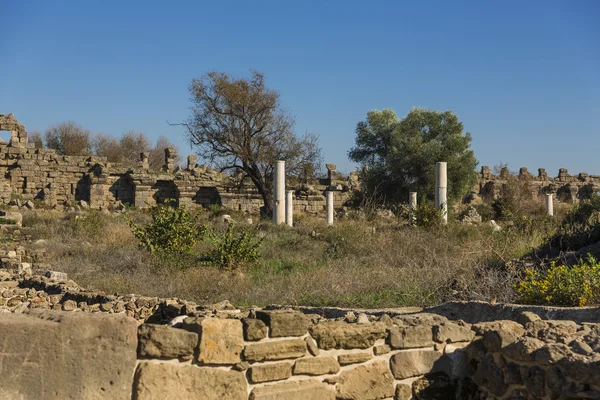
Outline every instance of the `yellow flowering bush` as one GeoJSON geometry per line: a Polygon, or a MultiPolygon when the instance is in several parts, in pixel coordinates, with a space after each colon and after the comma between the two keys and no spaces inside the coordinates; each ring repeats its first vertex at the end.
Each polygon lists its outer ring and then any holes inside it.
{"type": "Polygon", "coordinates": [[[520,302],[530,304],[545,304],[565,306],[582,306],[600,303],[600,262],[590,256],[585,260],[574,266],[557,265],[553,262],[546,272],[534,269],[528,269],[523,280],[514,287],[520,295],[520,302]]]}

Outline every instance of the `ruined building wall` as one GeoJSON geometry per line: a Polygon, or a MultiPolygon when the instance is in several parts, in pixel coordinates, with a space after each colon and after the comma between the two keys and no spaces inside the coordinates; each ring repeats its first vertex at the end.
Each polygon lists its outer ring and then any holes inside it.
{"type": "MultiPolygon", "coordinates": [[[[173,199],[179,204],[205,206],[216,204],[234,210],[258,213],[263,202],[257,191],[249,186],[238,188],[229,177],[213,169],[197,165],[195,156],[189,156],[186,168],[174,166],[175,150],[170,148],[165,149],[165,165],[161,171],[149,170],[148,153],[141,153],[138,165],[133,167],[108,162],[105,157],[85,156],[63,156],[50,149],[36,149],[34,143],[28,143],[27,133],[12,114],[0,115],[0,131],[11,131],[11,140],[7,143],[0,143],[0,203],[7,203],[14,197],[29,200],[38,199],[50,205],[70,205],[83,200],[93,208],[112,208],[122,203],[144,208],[161,203],[168,199],[173,199]]],[[[317,213],[325,211],[325,190],[335,190],[334,200],[336,207],[342,207],[350,194],[346,183],[329,179],[305,183],[295,188],[294,210],[317,213]]]]}
{"type": "MultiPolygon", "coordinates": [[[[540,168],[537,175],[532,174],[523,166],[516,177],[519,181],[528,184],[531,190],[532,198],[541,198],[542,195],[549,194],[553,194],[558,201],[566,202],[570,203],[588,198],[591,194],[600,192],[600,176],[592,175],[585,173],[580,173],[576,175],[569,175],[567,168],[560,168],[557,177],[550,177],[544,168],[540,168]]],[[[499,194],[503,185],[506,185],[510,180],[515,178],[506,167],[502,168],[498,175],[494,175],[488,166],[483,166],[479,175],[479,181],[473,191],[477,195],[486,199],[495,199],[499,194]]]]}

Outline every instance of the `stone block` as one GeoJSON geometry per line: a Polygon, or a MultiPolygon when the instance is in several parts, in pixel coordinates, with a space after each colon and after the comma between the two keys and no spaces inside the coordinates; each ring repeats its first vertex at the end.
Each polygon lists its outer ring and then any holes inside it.
{"type": "Polygon", "coordinates": [[[140,363],[135,374],[133,398],[137,400],[171,400],[192,399],[215,400],[247,400],[247,384],[242,372],[234,371],[226,371],[215,368],[201,367],[187,364],[181,365],[166,363],[155,364],[144,361],[140,363]]]}
{"type": "Polygon", "coordinates": [[[286,339],[288,340],[283,340],[260,342],[246,345],[243,353],[245,361],[264,361],[299,358],[306,355],[306,342],[301,339],[286,339]]]}
{"type": "Polygon", "coordinates": [[[382,399],[394,396],[395,390],[395,381],[385,361],[381,360],[370,364],[358,366],[355,368],[342,372],[337,385],[338,389],[337,399],[346,400],[359,400],[382,399]]]}
{"type": "Polygon", "coordinates": [[[472,330],[468,328],[449,321],[439,325],[433,326],[432,330],[433,334],[433,340],[440,343],[470,342],[476,334],[472,330]]]}
{"type": "Polygon", "coordinates": [[[138,329],[138,354],[140,357],[163,358],[171,359],[178,358],[185,360],[193,358],[195,349],[198,344],[198,334],[181,329],[171,327],[166,325],[142,324],[138,329]]]}
{"type": "Polygon", "coordinates": [[[413,326],[409,326],[389,329],[388,343],[392,349],[403,349],[424,347],[428,347],[432,346],[432,327],[428,325],[417,325],[413,326]]]}
{"type": "Polygon", "coordinates": [[[294,310],[261,310],[256,312],[256,317],[264,322],[269,328],[269,336],[274,338],[276,337],[303,336],[307,331],[308,326],[310,322],[308,318],[304,313],[294,310]]]}
{"type": "Polygon", "coordinates": [[[136,362],[137,334],[137,322],[122,315],[107,314],[67,313],[59,311],[41,310],[33,310],[28,314],[3,314],[0,320],[0,364],[2,368],[2,377],[0,381],[0,399],[131,399],[132,376],[136,362]]]}
{"type": "Polygon", "coordinates": [[[425,374],[433,371],[434,364],[441,358],[442,354],[436,350],[410,350],[402,351],[393,355],[390,360],[391,371],[396,379],[403,379],[425,374]]]}
{"type": "Polygon", "coordinates": [[[289,378],[292,374],[292,363],[288,362],[281,362],[269,364],[252,366],[249,370],[249,378],[252,383],[259,383],[272,381],[283,380],[289,378]]]}
{"type": "Polygon", "coordinates": [[[241,320],[243,325],[244,339],[248,341],[257,341],[266,338],[267,334],[267,327],[264,322],[258,319],[250,318],[244,318],[241,320]]]}
{"type": "Polygon", "coordinates": [[[242,324],[239,320],[233,319],[209,318],[187,318],[181,326],[186,330],[198,333],[200,337],[198,361],[202,363],[211,364],[235,364],[241,361],[241,354],[244,344],[242,324]]]}
{"type": "Polygon", "coordinates": [[[412,388],[410,384],[404,383],[398,383],[396,387],[395,396],[394,395],[394,400],[411,400],[412,398],[412,388]]]}
{"type": "Polygon", "coordinates": [[[361,363],[371,360],[373,358],[373,354],[366,352],[343,354],[338,355],[338,363],[343,366],[352,364],[361,363]]]}
{"type": "Polygon", "coordinates": [[[385,324],[380,322],[361,324],[351,324],[343,322],[334,321],[326,321],[310,327],[309,330],[311,335],[317,342],[319,347],[324,350],[335,349],[365,349],[373,346],[377,339],[382,339],[386,337],[386,328],[385,324]]]}
{"type": "Polygon", "coordinates": [[[340,366],[334,357],[314,357],[312,358],[305,358],[296,360],[293,371],[294,375],[319,375],[334,374],[340,371],[340,366]]]}
{"type": "Polygon", "coordinates": [[[307,379],[309,380],[292,381],[254,388],[250,395],[249,400],[336,400],[336,392],[326,384],[315,379],[307,379]]]}

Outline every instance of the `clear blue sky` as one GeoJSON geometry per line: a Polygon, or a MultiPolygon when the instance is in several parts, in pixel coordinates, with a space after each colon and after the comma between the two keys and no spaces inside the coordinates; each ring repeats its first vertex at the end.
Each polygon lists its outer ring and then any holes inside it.
{"type": "Polygon", "coordinates": [[[6,1],[1,1],[0,48],[0,113],[13,112],[29,131],[46,129],[49,125],[70,119],[92,130],[117,136],[129,129],[142,130],[152,138],[165,134],[178,145],[184,156],[190,152],[181,129],[166,124],[185,120],[189,113],[188,85],[192,79],[214,69],[246,77],[250,68],[264,72],[269,86],[281,92],[282,104],[296,116],[296,131],[319,133],[326,160],[349,172],[353,167],[346,154],[354,142],[354,128],[370,109],[392,108],[403,117],[413,106],[455,111],[473,137],[473,148],[482,166],[508,162],[510,169],[545,167],[551,175],[558,175],[558,167],[600,175],[600,1],[438,1],[409,2],[299,1],[160,2],[146,1],[6,1]]]}

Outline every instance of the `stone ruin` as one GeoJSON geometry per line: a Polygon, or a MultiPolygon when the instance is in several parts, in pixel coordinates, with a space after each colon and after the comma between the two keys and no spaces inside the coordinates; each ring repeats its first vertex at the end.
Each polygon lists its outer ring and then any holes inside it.
{"type": "MultiPolygon", "coordinates": [[[[254,187],[237,185],[233,178],[213,169],[196,164],[196,156],[190,155],[184,168],[175,165],[175,149],[165,148],[165,163],[161,171],[149,170],[149,153],[141,153],[138,165],[132,166],[107,162],[106,157],[86,156],[69,156],[59,155],[52,149],[36,149],[34,144],[28,142],[28,136],[24,126],[17,121],[12,114],[0,115],[0,131],[11,131],[10,143],[0,143],[0,185],[0,204],[7,204],[14,198],[25,200],[40,200],[49,205],[68,206],[83,202],[95,209],[111,209],[127,203],[141,209],[162,203],[168,199],[174,199],[178,205],[203,206],[217,205],[234,210],[258,213],[263,203],[262,199],[254,187]]],[[[357,184],[355,177],[344,180],[336,180],[331,171],[327,179],[315,180],[307,176],[294,190],[294,210],[319,214],[325,210],[325,190],[334,191],[334,201],[336,208],[343,206],[351,191],[357,184]]],[[[306,165],[307,173],[312,175],[312,167],[306,165]]]]}
{"type": "Polygon", "coordinates": [[[0,269],[0,399],[172,399],[237,400],[512,399],[600,399],[600,308],[577,309],[493,304],[481,302],[453,302],[423,310],[414,308],[356,312],[344,309],[299,307],[236,308],[226,301],[213,305],[200,305],[179,299],[167,299],[130,295],[111,295],[81,288],[62,272],[0,269]]]}
{"type": "Polygon", "coordinates": [[[539,168],[537,176],[532,175],[525,167],[520,168],[519,173],[516,177],[511,177],[510,173],[506,167],[501,168],[498,175],[494,175],[488,166],[483,166],[479,175],[479,182],[473,190],[474,197],[479,197],[490,200],[493,200],[497,198],[503,185],[507,184],[511,178],[515,178],[519,181],[527,184],[531,191],[531,198],[541,200],[543,195],[548,194],[552,194],[559,201],[568,203],[572,203],[589,198],[592,194],[600,192],[600,175],[589,175],[586,173],[580,173],[576,175],[569,175],[567,168],[560,168],[557,177],[550,177],[544,168],[539,168]]]}

